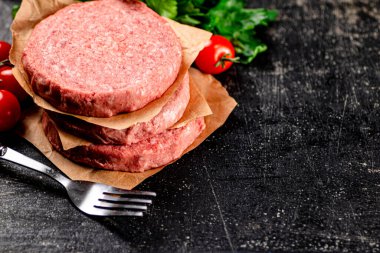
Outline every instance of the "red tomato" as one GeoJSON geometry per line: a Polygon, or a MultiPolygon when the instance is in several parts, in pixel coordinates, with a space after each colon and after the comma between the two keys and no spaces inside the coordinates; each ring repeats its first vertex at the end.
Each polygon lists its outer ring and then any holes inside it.
{"type": "Polygon", "coordinates": [[[195,61],[196,66],[204,73],[213,74],[218,74],[223,72],[230,68],[233,62],[237,62],[237,58],[235,58],[235,51],[233,46],[229,40],[222,36],[218,35],[213,35],[208,43],[204,49],[200,52],[195,61]]]}
{"type": "Polygon", "coordinates": [[[4,41],[0,41],[0,61],[1,61],[5,60],[9,58],[9,52],[11,48],[11,45],[8,43],[4,41]]]}
{"type": "Polygon", "coordinates": [[[13,75],[11,66],[1,66],[0,69],[0,89],[8,90],[12,93],[18,98],[20,102],[24,100],[28,95],[24,90],[19,84],[13,75]]]}
{"type": "Polygon", "coordinates": [[[11,129],[16,124],[20,117],[21,109],[20,110],[20,105],[17,99],[11,92],[4,90],[0,90],[0,131],[5,131],[11,129]]]}

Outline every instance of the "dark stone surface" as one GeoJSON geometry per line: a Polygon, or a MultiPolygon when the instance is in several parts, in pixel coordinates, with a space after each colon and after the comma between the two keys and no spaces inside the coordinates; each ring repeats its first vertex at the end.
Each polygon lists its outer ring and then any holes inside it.
{"type": "MultiPolygon", "coordinates": [[[[292,0],[287,1],[261,0],[249,2],[252,7],[277,7],[281,13],[280,19],[263,35],[270,49],[249,66],[234,66],[228,73],[218,77],[240,104],[223,127],[217,131],[198,148],[137,188],[157,191],[158,196],[152,208],[144,218],[91,218],[77,211],[68,201],[64,191],[45,177],[0,160],[0,251],[5,252],[128,252],[201,252],[205,251],[296,252],[380,252],[380,47],[379,38],[380,16],[380,1],[364,0],[324,1],[292,0]]],[[[16,136],[2,134],[1,139],[15,149],[41,161],[48,162],[37,150],[16,136]]],[[[2,0],[0,4],[0,39],[9,40],[10,6],[16,1],[2,0]]]]}

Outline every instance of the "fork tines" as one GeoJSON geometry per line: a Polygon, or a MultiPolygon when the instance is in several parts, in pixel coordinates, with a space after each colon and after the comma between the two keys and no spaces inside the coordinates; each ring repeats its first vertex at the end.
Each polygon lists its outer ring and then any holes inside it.
{"type": "Polygon", "coordinates": [[[144,212],[148,210],[148,205],[152,204],[152,199],[149,199],[156,196],[156,193],[152,192],[144,191],[128,191],[112,187],[104,191],[101,197],[94,203],[94,207],[99,209],[103,209],[108,215],[121,216],[143,216],[144,212]]]}

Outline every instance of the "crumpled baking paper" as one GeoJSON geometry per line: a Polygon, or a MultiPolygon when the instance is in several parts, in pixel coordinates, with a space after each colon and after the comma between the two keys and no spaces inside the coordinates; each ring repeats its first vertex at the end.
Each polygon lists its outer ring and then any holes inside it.
{"type": "Polygon", "coordinates": [[[23,50],[35,26],[43,19],[68,5],[78,3],[73,0],[23,0],[11,27],[13,41],[10,56],[11,63],[16,66],[13,69],[13,73],[20,84],[33,99],[36,104],[45,109],[59,113],[70,115],[93,124],[120,130],[125,129],[139,122],[147,122],[159,113],[163,107],[169,100],[181,83],[186,73],[200,51],[209,40],[211,33],[200,29],[178,23],[169,19],[167,21],[177,35],[182,45],[182,52],[183,58],[179,73],[175,81],[171,86],[160,98],[153,101],[143,108],[133,112],[121,114],[108,118],[89,117],[71,114],[63,112],[57,109],[41,97],[34,93],[29,84],[29,79],[22,65],[21,59],[23,50]]]}
{"type": "MultiPolygon", "coordinates": [[[[61,155],[52,148],[43,131],[41,120],[42,109],[37,106],[33,106],[24,112],[23,120],[20,123],[17,133],[29,141],[36,147],[58,168],[72,180],[82,180],[102,183],[125,189],[132,189],[146,179],[151,176],[162,170],[165,166],[140,173],[134,173],[93,169],[72,162],[61,155]]],[[[13,38],[13,45],[10,58],[12,63],[15,65],[14,72],[17,79],[24,88],[28,90],[28,79],[24,71],[20,60],[22,55],[22,50],[35,25],[44,18],[62,8],[75,2],[71,0],[24,0],[12,26],[13,38]]],[[[226,120],[237,104],[235,100],[229,96],[225,88],[213,76],[202,73],[194,68],[190,68],[189,71],[192,82],[198,89],[203,98],[205,98],[209,107],[212,111],[212,114],[205,117],[206,128],[190,147],[185,150],[183,155],[195,148],[199,145],[218,128],[223,125],[226,120]]],[[[171,25],[181,40],[184,51],[188,50],[189,60],[183,59],[188,63],[187,67],[181,66],[187,71],[206,41],[208,40],[211,34],[205,31],[177,23],[173,21],[169,21],[171,25]]],[[[161,107],[157,105],[158,111],[154,113],[148,108],[149,117],[143,116],[137,120],[133,119],[132,122],[144,122],[149,120],[157,114],[165,103],[163,101],[161,107]]],[[[35,103],[44,108],[48,107],[41,98],[37,96],[33,96],[35,103]]],[[[86,118],[87,121],[101,125],[103,118],[94,118],[90,119],[86,118]]],[[[113,124],[111,128],[120,129],[128,128],[129,124],[113,124]]],[[[106,119],[105,127],[110,127],[106,119]]],[[[127,117],[135,117],[130,115],[134,113],[129,113],[127,117]]]]}

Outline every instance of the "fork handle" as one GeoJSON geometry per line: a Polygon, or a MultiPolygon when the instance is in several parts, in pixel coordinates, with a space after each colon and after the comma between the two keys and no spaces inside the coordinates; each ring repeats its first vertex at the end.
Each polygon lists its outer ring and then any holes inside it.
{"type": "Polygon", "coordinates": [[[49,176],[65,186],[70,182],[70,180],[57,170],[50,167],[37,161],[18,152],[8,147],[2,146],[0,144],[0,158],[6,160],[19,164],[23,166],[37,171],[49,176]]]}

